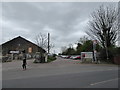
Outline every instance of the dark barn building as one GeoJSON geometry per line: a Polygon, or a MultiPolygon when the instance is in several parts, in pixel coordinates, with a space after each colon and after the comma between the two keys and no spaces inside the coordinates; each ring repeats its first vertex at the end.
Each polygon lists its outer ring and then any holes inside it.
{"type": "Polygon", "coordinates": [[[41,51],[45,53],[46,51],[40,47],[33,43],[20,36],[18,37],[17,37],[3,44],[2,45],[2,55],[5,56],[9,54],[17,54],[15,53],[20,54],[21,52],[21,51],[25,50],[27,54],[31,55],[31,56],[35,54],[36,52],[40,52],[41,51]]]}

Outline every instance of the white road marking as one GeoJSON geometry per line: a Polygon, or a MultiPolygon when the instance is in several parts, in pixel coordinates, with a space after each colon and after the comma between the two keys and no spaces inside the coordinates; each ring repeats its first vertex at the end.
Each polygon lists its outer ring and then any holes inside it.
{"type": "Polygon", "coordinates": [[[116,79],[112,79],[108,80],[95,83],[89,85],[94,85],[104,83],[109,82],[115,80],[120,79],[120,78],[114,78],[116,79]]]}

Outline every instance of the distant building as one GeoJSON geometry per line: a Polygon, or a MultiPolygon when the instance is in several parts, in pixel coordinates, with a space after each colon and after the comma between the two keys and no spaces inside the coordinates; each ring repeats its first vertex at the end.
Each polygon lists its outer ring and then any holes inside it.
{"type": "Polygon", "coordinates": [[[35,54],[37,52],[43,51],[41,52],[45,53],[46,51],[37,45],[31,42],[20,36],[18,37],[17,37],[9,41],[2,44],[2,55],[4,56],[10,54],[20,54],[21,52],[21,51],[25,50],[27,54],[31,55],[31,56],[35,54]]]}

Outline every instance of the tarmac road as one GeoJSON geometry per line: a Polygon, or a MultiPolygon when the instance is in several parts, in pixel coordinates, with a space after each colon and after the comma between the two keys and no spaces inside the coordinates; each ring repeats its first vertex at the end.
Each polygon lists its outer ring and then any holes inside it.
{"type": "Polygon", "coordinates": [[[40,64],[35,64],[31,63],[34,61],[30,60],[28,62],[28,68],[26,71],[22,71],[21,66],[20,68],[21,62],[22,61],[17,61],[6,63],[3,64],[3,85],[2,83],[3,88],[118,88],[118,66],[116,65],[98,64],[83,64],[79,63],[82,61],[77,60],[63,59],[58,57],[56,61],[50,63],[40,64]]]}

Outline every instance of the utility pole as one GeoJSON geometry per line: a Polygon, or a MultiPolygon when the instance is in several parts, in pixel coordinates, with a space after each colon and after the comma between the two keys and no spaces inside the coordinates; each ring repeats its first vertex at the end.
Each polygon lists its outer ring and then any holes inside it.
{"type": "Polygon", "coordinates": [[[50,47],[49,42],[50,44],[50,34],[48,32],[48,55],[49,53],[50,47]]]}

